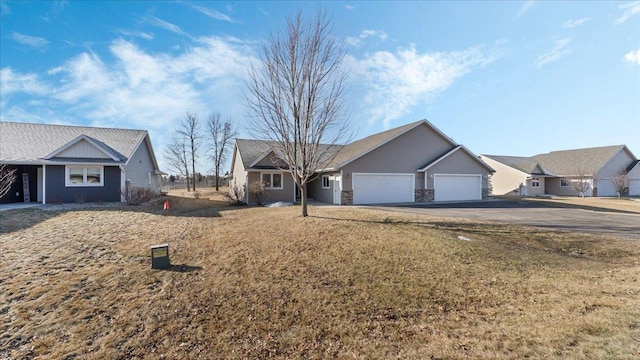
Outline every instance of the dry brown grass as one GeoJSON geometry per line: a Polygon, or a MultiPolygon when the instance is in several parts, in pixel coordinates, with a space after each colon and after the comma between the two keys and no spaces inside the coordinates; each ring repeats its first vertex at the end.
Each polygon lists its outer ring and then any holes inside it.
{"type": "Polygon", "coordinates": [[[168,358],[525,358],[637,358],[640,354],[640,243],[520,227],[346,208],[310,207],[311,218],[299,218],[299,208],[228,208],[211,193],[200,199],[171,197],[172,216],[162,216],[162,202],[150,206],[51,212],[34,209],[2,212],[0,291],[0,358],[168,358]],[[173,265],[172,271],[150,270],[149,246],[168,241],[173,265]]]}

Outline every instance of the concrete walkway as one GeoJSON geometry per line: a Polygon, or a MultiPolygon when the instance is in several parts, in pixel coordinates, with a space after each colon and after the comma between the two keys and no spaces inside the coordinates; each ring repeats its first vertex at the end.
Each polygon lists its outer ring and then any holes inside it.
{"type": "Polygon", "coordinates": [[[18,203],[0,204],[0,211],[29,208],[32,207],[40,206],[43,204],[39,202],[34,202],[26,203],[22,202],[24,203],[18,203]]]}

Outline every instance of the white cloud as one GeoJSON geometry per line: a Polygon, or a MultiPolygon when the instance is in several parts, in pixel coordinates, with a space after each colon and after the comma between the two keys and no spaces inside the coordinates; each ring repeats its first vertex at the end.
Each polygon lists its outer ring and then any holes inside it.
{"type": "Polygon", "coordinates": [[[619,8],[624,10],[624,14],[614,20],[615,25],[616,24],[620,24],[625,22],[632,17],[637,14],[640,13],[640,1],[633,1],[619,6],[619,8]]]}
{"type": "Polygon", "coordinates": [[[585,18],[583,18],[575,20],[568,20],[564,22],[563,27],[569,29],[571,29],[581,25],[585,23],[591,19],[587,17],[585,18]]]}
{"type": "Polygon", "coordinates": [[[516,20],[520,18],[526,14],[533,6],[535,3],[535,1],[533,0],[527,0],[521,5],[518,11],[515,16],[515,18],[516,20]]]}
{"type": "Polygon", "coordinates": [[[22,34],[21,33],[13,32],[10,37],[15,41],[24,45],[30,46],[36,48],[41,49],[45,47],[49,44],[49,41],[45,39],[40,37],[36,37],[22,34]]]}
{"type": "Polygon", "coordinates": [[[204,7],[196,5],[190,5],[192,8],[201,13],[213,19],[225,21],[232,23],[237,23],[237,20],[234,19],[214,9],[211,9],[204,7]]]}
{"type": "Polygon", "coordinates": [[[562,38],[554,41],[554,46],[552,50],[546,53],[539,55],[536,62],[536,67],[540,67],[542,66],[558,60],[570,54],[572,50],[568,46],[572,40],[568,38],[562,38]]]}
{"type": "Polygon", "coordinates": [[[640,49],[637,49],[639,50],[628,52],[630,53],[625,54],[624,59],[632,63],[640,65],[640,49]]]}
{"type": "Polygon", "coordinates": [[[355,8],[355,6],[351,5],[347,5],[346,4],[345,9],[349,11],[353,11],[355,8]]]}
{"type": "Polygon", "coordinates": [[[352,70],[352,74],[365,90],[365,101],[372,123],[382,121],[385,127],[389,127],[390,122],[409,113],[415,105],[428,102],[446,90],[457,80],[474,69],[474,67],[485,65],[495,60],[499,56],[483,51],[483,47],[474,47],[463,51],[443,53],[442,52],[421,54],[412,46],[406,49],[400,49],[394,53],[387,51],[379,51],[372,54],[367,54],[361,59],[357,59],[351,56],[346,57],[347,64],[352,70]]]}
{"type": "Polygon", "coordinates": [[[25,93],[39,95],[45,94],[49,92],[49,88],[40,80],[37,74],[27,73],[29,74],[22,74],[14,72],[12,69],[7,67],[0,70],[0,77],[2,80],[0,83],[0,94],[3,100],[10,95],[16,93],[25,93]]]}
{"type": "Polygon", "coordinates": [[[147,22],[152,25],[180,35],[187,35],[180,27],[171,23],[158,18],[154,16],[148,16],[147,18],[147,22]]]}
{"type": "Polygon", "coordinates": [[[385,41],[389,36],[383,31],[371,30],[363,30],[358,37],[352,37],[348,36],[345,41],[349,45],[356,47],[362,46],[364,40],[369,37],[378,37],[381,41],[385,41]]]}
{"type": "Polygon", "coordinates": [[[153,40],[155,36],[151,33],[149,33],[141,31],[131,31],[119,29],[120,30],[116,30],[116,32],[122,35],[134,37],[138,37],[147,40],[153,40]]]}
{"type": "MultiPolygon", "coordinates": [[[[109,49],[115,61],[107,62],[95,53],[85,52],[42,74],[17,74],[11,68],[2,69],[2,86],[0,90],[2,97],[2,119],[15,121],[81,123],[96,126],[109,126],[146,129],[150,131],[158,159],[163,167],[162,153],[173,132],[177,122],[189,111],[197,112],[203,122],[211,112],[218,112],[242,120],[242,87],[248,75],[248,70],[257,58],[252,47],[236,39],[229,40],[215,37],[198,38],[195,46],[182,49],[179,53],[149,53],[128,41],[119,39],[112,42],[109,49]],[[22,93],[37,94],[43,105],[31,108],[28,103],[13,102],[14,98],[5,95],[22,93]],[[47,83],[56,85],[47,87],[41,79],[46,79],[47,83]]],[[[207,171],[203,162],[201,171],[207,171]]]]}

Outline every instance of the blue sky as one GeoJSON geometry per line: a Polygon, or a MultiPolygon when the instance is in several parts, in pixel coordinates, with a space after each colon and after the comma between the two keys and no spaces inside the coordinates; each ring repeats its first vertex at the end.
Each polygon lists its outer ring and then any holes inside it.
{"type": "MultiPolygon", "coordinates": [[[[148,129],[162,167],[162,153],[174,130],[187,111],[196,112],[203,121],[214,111],[232,119],[241,137],[247,137],[248,118],[242,95],[250,66],[258,61],[261,46],[271,33],[284,27],[286,18],[299,10],[311,17],[320,6],[334,19],[334,36],[343,41],[347,52],[344,64],[350,73],[346,103],[356,138],[425,118],[455,140],[477,154],[529,155],[561,149],[624,144],[640,157],[640,2],[546,2],[542,1],[458,2],[372,2],[354,1],[316,2],[74,1],[0,1],[0,120],[148,129]]],[[[200,171],[208,171],[212,167],[201,158],[200,171]]]]}

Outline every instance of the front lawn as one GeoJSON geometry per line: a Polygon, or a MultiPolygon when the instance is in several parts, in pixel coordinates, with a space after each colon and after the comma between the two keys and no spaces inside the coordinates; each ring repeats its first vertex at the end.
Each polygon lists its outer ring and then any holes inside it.
{"type": "Polygon", "coordinates": [[[640,357],[640,243],[507,225],[471,222],[344,207],[310,207],[310,218],[299,218],[299,208],[230,208],[215,200],[171,197],[171,216],[162,216],[162,204],[53,211],[31,209],[0,212],[0,359],[7,358],[168,358],[363,358],[604,358],[628,359],[640,357]],[[149,246],[169,242],[173,268],[169,271],[151,270],[149,246]]]}

